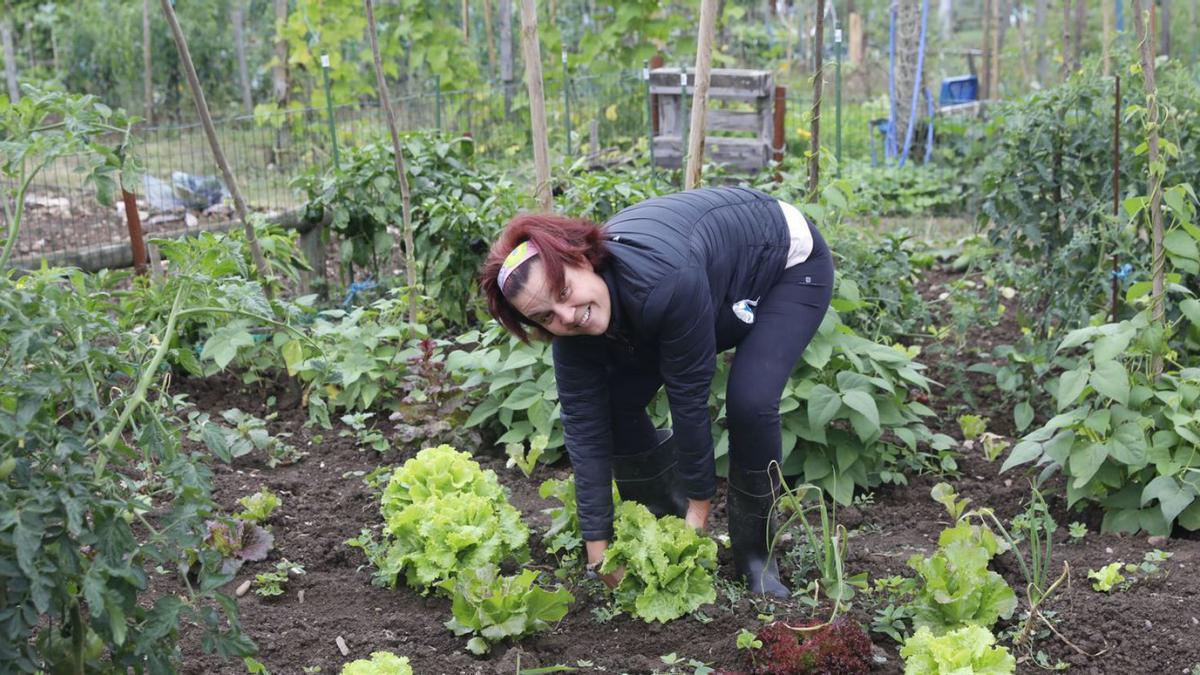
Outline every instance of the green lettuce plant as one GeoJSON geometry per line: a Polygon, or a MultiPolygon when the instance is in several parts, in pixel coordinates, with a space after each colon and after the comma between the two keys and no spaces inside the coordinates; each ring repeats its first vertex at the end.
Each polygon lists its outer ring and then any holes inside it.
{"type": "Polygon", "coordinates": [[[923,582],[914,599],[914,627],[928,627],[938,634],[969,623],[989,628],[999,619],[1010,617],[1017,604],[1016,595],[1000,575],[987,569],[988,563],[1004,546],[987,527],[962,520],[955,526],[944,530],[939,537],[939,547],[932,556],[925,558],[918,554],[909,559],[908,565],[916,571],[923,582]]]}
{"type": "Polygon", "coordinates": [[[1105,592],[1110,592],[1119,584],[1125,581],[1125,577],[1120,573],[1123,563],[1119,561],[1106,565],[1098,570],[1088,570],[1088,578],[1093,580],[1093,588],[1098,591],[1105,592]]]}
{"type": "Polygon", "coordinates": [[[995,646],[995,636],[986,628],[976,625],[968,625],[938,636],[927,627],[921,626],[914,635],[906,640],[899,653],[905,661],[905,675],[1009,675],[1015,672],[1015,660],[1004,646],[995,646]]]}
{"type": "Polygon", "coordinates": [[[414,675],[407,657],[399,657],[390,652],[372,652],[370,659],[359,659],[345,664],[340,671],[340,675],[414,675]]]}
{"type": "Polygon", "coordinates": [[[478,655],[486,654],[494,643],[507,639],[519,639],[535,632],[549,629],[551,625],[564,617],[574,597],[560,586],[553,591],[535,585],[540,573],[528,568],[513,576],[501,575],[497,567],[490,566],[465,571],[453,579],[442,581],[438,586],[451,597],[453,618],[444,624],[458,636],[472,634],[466,648],[478,655]]]}
{"type": "Polygon", "coordinates": [[[614,540],[606,552],[600,572],[605,575],[624,567],[624,575],[615,590],[616,602],[625,610],[649,623],[655,621],[666,622],[680,617],[716,600],[713,578],[716,567],[716,543],[686,524],[683,519],[671,516],[656,518],[643,506],[635,502],[626,501],[616,505],[614,525],[614,540]]]}
{"type": "MultiPolygon", "coordinates": [[[[552,554],[559,552],[570,554],[578,552],[584,546],[578,516],[574,474],[564,479],[549,479],[543,482],[539,488],[539,496],[545,499],[554,499],[562,505],[544,510],[551,518],[551,524],[543,536],[547,551],[552,554]]],[[[614,482],[612,492],[613,503],[617,504],[621,501],[614,482]]]]}
{"type": "Polygon", "coordinates": [[[376,579],[386,585],[394,585],[402,573],[410,587],[426,590],[465,571],[498,564],[510,557],[525,561],[528,557],[527,544],[529,533],[517,510],[512,507],[494,472],[482,469],[470,456],[447,445],[424,449],[393,473],[381,498],[381,512],[385,521],[382,542],[376,544],[368,529],[348,544],[364,549],[378,570],[376,579]]]}
{"type": "Polygon", "coordinates": [[[260,491],[239,499],[238,503],[243,507],[243,511],[235,515],[235,518],[262,523],[268,520],[274,511],[282,505],[282,500],[267,487],[263,487],[260,491]]]}

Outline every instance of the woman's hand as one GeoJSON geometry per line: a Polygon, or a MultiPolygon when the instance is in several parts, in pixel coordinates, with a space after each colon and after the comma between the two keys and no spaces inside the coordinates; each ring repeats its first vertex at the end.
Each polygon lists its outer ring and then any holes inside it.
{"type": "MultiPolygon", "coordinates": [[[[588,559],[587,566],[589,570],[594,569],[598,571],[604,560],[604,554],[608,546],[608,540],[586,541],[587,559],[588,559]]],[[[609,588],[615,588],[620,582],[624,575],[625,571],[623,566],[609,573],[598,575],[601,581],[606,584],[609,588]]]]}
{"type": "Polygon", "coordinates": [[[689,499],[688,509],[684,519],[686,523],[703,534],[706,530],[708,517],[711,506],[711,500],[695,500],[689,499]]]}

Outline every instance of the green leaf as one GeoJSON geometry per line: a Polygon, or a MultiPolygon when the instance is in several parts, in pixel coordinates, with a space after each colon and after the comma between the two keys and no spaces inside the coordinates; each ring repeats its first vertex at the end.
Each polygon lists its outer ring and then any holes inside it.
{"type": "Polygon", "coordinates": [[[541,400],[543,392],[534,383],[528,382],[523,382],[514,390],[509,395],[499,407],[514,410],[523,410],[528,408],[533,405],[536,401],[541,400]]]}
{"type": "Polygon", "coordinates": [[[1091,374],[1090,383],[1097,392],[1123,405],[1127,405],[1130,391],[1130,384],[1127,372],[1122,364],[1116,361],[1104,361],[1096,364],[1095,371],[1091,374]]]}
{"type": "Polygon", "coordinates": [[[1014,420],[1017,432],[1023,432],[1031,424],[1034,418],[1034,411],[1031,405],[1026,401],[1022,401],[1014,407],[1014,420]]]}
{"type": "Polygon", "coordinates": [[[1093,349],[1093,358],[1096,363],[1113,359],[1125,350],[1136,332],[1133,326],[1128,323],[1122,323],[1114,333],[1103,336],[1096,340],[1093,349]]]}
{"type": "Polygon", "coordinates": [[[1156,498],[1159,502],[1163,517],[1167,523],[1173,522],[1196,498],[1196,491],[1190,486],[1181,485],[1175,476],[1162,475],[1157,477],[1147,484],[1141,495],[1141,505],[1144,506],[1150,501],[1156,498]]]}
{"type": "Polygon", "coordinates": [[[1194,325],[1200,327],[1200,301],[1192,298],[1189,298],[1182,301],[1179,305],[1181,311],[1188,320],[1194,325]]]}
{"type": "Polygon", "coordinates": [[[1101,467],[1108,455],[1108,447],[1103,443],[1090,443],[1092,444],[1078,446],[1071,451],[1069,463],[1069,475],[1073,477],[1073,484],[1076,489],[1081,488],[1087,484],[1101,467]]]}
{"type": "Polygon", "coordinates": [[[808,399],[808,419],[810,428],[816,429],[825,427],[835,416],[842,406],[842,399],[836,391],[823,384],[818,384],[810,391],[808,399]]]}
{"type": "Polygon", "coordinates": [[[1085,364],[1075,370],[1065,372],[1060,376],[1056,395],[1058,410],[1062,411],[1076,401],[1086,386],[1091,372],[1089,367],[1085,364]]]}
{"type": "Polygon", "coordinates": [[[878,432],[880,427],[879,420],[879,413],[874,399],[870,394],[865,391],[857,389],[845,392],[842,396],[843,402],[849,407],[863,416],[873,428],[875,432],[878,432]]]}
{"type": "Polygon", "coordinates": [[[201,360],[208,359],[214,361],[219,368],[223,369],[235,358],[239,348],[254,345],[253,336],[241,325],[236,324],[219,328],[208,339],[205,343],[200,356],[201,360]]]}
{"type": "Polygon", "coordinates": [[[1013,449],[1001,467],[1001,473],[1002,473],[1015,466],[1029,462],[1040,457],[1043,452],[1043,447],[1041,443],[1030,441],[1020,441],[1013,449]]]}
{"type": "Polygon", "coordinates": [[[1178,229],[1167,233],[1164,238],[1163,243],[1165,250],[1172,255],[1193,260],[1200,258],[1200,249],[1198,249],[1196,241],[1187,233],[1178,229]]]}

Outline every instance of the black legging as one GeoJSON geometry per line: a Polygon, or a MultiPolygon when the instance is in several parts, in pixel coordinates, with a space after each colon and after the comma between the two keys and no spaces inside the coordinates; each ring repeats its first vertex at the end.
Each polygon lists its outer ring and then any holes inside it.
{"type": "MultiPolygon", "coordinates": [[[[834,268],[831,252],[815,228],[810,228],[814,238],[812,253],[807,260],[785,270],[778,281],[756,306],[754,326],[737,346],[727,384],[726,399],[726,418],[730,433],[730,462],[740,470],[764,470],[773,461],[781,461],[782,450],[779,405],[783,390],[798,361],[823,320],[833,294],[834,268]]],[[[654,428],[645,409],[663,383],[657,372],[612,367],[609,372],[609,383],[614,455],[634,454],[650,448],[654,442],[654,428]]]]}

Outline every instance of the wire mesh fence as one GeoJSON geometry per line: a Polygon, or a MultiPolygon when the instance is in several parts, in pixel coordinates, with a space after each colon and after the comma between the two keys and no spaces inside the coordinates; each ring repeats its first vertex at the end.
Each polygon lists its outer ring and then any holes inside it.
{"type": "MultiPolygon", "coordinates": [[[[355,146],[387,138],[386,116],[379,105],[366,102],[329,108],[303,108],[216,120],[216,132],[247,206],[258,213],[281,214],[303,207],[306,197],[295,184],[297,176],[334,167],[335,156],[355,146]]],[[[91,268],[131,265],[130,238],[123,204],[101,205],[80,171],[87,158],[66,156],[46,168],[30,188],[12,263],[18,267],[36,267],[45,262],[91,268]]],[[[135,135],[144,173],[137,185],[125,186],[136,195],[144,235],[149,239],[227,226],[234,215],[202,127],[198,124],[137,128],[135,135]]],[[[472,137],[477,156],[501,160],[518,171],[529,168],[531,132],[528,95],[522,82],[493,82],[473,89],[445,91],[435,82],[420,83],[393,97],[399,127],[404,131],[439,130],[446,135],[472,137]]],[[[646,83],[637,72],[568,77],[548,71],[545,86],[547,125],[552,158],[571,160],[608,147],[628,147],[649,133],[646,83]]],[[[859,104],[843,103],[843,157],[868,158],[869,122],[873,112],[859,104]]],[[[786,124],[788,153],[806,152],[811,101],[806,93],[788,93],[786,124]]],[[[823,145],[833,148],[835,139],[835,109],[827,97],[822,120],[823,145]]]]}

